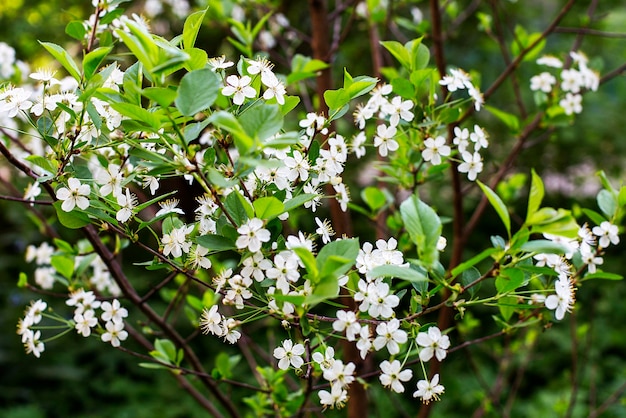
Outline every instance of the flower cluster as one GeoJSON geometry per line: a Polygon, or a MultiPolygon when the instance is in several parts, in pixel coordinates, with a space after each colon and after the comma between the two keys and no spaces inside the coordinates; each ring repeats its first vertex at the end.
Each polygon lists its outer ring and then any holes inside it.
{"type": "Polygon", "coordinates": [[[17,333],[21,336],[27,353],[39,357],[45,349],[40,330],[38,326],[44,316],[61,323],[69,329],[75,329],[77,333],[85,337],[89,337],[95,327],[103,342],[108,342],[114,347],[119,347],[122,341],[127,340],[128,332],[124,330],[124,318],[128,317],[128,312],[117,299],[102,302],[98,300],[93,292],[79,289],[70,294],[65,304],[74,308],[72,321],[68,321],[58,315],[46,314],[47,303],[41,300],[34,301],[27,309],[23,318],[19,321],[17,333]],[[101,309],[100,319],[104,325],[100,324],[97,314],[97,309],[101,309]]]}
{"type": "Polygon", "coordinates": [[[561,94],[559,94],[560,99],[558,103],[566,115],[578,114],[582,112],[582,94],[583,90],[597,91],[600,79],[597,73],[588,67],[588,59],[582,52],[571,51],[570,57],[574,65],[569,68],[564,68],[563,62],[559,59],[553,56],[545,56],[538,59],[537,63],[551,68],[560,69],[560,82],[558,82],[557,77],[547,70],[530,78],[530,89],[533,91],[539,91],[550,95],[559,85],[561,94]]]}
{"type": "Polygon", "coordinates": [[[586,266],[589,273],[596,273],[598,265],[604,264],[600,253],[611,244],[615,245],[619,243],[618,227],[605,220],[599,226],[595,226],[591,230],[586,224],[581,227],[578,234],[578,238],[573,240],[548,234],[543,234],[547,239],[563,245],[567,250],[564,255],[550,254],[538,254],[534,256],[536,267],[549,267],[555,271],[557,278],[554,282],[554,293],[547,296],[540,294],[534,294],[531,298],[531,303],[544,303],[547,308],[555,311],[556,320],[562,320],[567,312],[571,312],[575,302],[575,284],[572,278],[576,269],[572,262],[575,256],[586,266]]]}
{"type": "Polygon", "coordinates": [[[100,318],[104,323],[104,329],[100,336],[102,342],[108,342],[114,347],[120,346],[121,342],[127,339],[129,333],[124,330],[124,318],[128,316],[128,311],[120,304],[119,300],[115,299],[111,302],[107,301],[102,302],[96,299],[95,294],[91,291],[86,291],[81,288],[71,293],[65,304],[74,308],[73,320],[76,331],[83,336],[87,337],[91,335],[92,328],[96,327],[99,323],[96,313],[98,307],[102,312],[100,318]]]}

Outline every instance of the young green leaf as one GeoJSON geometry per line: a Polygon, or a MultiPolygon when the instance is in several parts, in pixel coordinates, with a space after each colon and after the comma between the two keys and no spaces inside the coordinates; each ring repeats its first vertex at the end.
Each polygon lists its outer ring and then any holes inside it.
{"type": "Polygon", "coordinates": [[[542,180],[533,169],[531,172],[532,179],[531,182],[526,219],[527,222],[539,209],[544,196],[544,186],[542,180]]]}
{"type": "Polygon", "coordinates": [[[193,48],[200,28],[208,8],[203,10],[193,13],[187,17],[184,24],[183,31],[183,48],[186,50],[193,48]]]}
{"type": "Polygon", "coordinates": [[[438,263],[439,257],[439,252],[437,249],[437,243],[441,235],[442,227],[441,220],[434,210],[414,195],[403,202],[400,207],[400,211],[402,219],[412,241],[417,247],[419,259],[428,269],[432,268],[438,263]]]}
{"type": "Polygon", "coordinates": [[[511,227],[510,220],[510,216],[508,210],[506,206],[497,194],[487,186],[478,180],[477,181],[478,185],[483,191],[491,204],[500,218],[503,222],[509,238],[511,234],[510,231],[511,227]]]}
{"type": "Polygon", "coordinates": [[[215,101],[219,94],[220,81],[217,75],[206,67],[205,69],[195,70],[188,73],[182,77],[175,102],[177,107],[184,116],[192,116],[201,111],[208,109],[215,101]]]}
{"type": "Polygon", "coordinates": [[[67,51],[60,46],[53,43],[45,42],[40,42],[41,45],[63,66],[73,78],[80,82],[81,78],[80,69],[67,51]]]}

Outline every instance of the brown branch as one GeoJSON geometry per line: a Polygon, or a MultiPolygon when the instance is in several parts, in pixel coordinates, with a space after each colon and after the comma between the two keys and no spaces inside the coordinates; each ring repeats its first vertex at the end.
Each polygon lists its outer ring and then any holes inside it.
{"type": "MultiPolygon", "coordinates": [[[[495,32],[494,37],[500,49],[505,65],[510,66],[511,64],[511,58],[504,37],[503,29],[498,14],[498,6],[499,4],[497,0],[491,0],[490,3],[493,13],[494,18],[495,32]]],[[[511,76],[511,82],[514,94],[516,104],[519,110],[520,115],[522,119],[526,118],[527,114],[523,101],[518,78],[514,71],[511,76]]]]}
{"type": "Polygon", "coordinates": [[[595,36],[607,38],[613,38],[622,39],[626,38],[626,33],[609,32],[587,28],[569,27],[556,27],[554,31],[556,33],[567,33],[578,34],[588,36],[595,36]]]}

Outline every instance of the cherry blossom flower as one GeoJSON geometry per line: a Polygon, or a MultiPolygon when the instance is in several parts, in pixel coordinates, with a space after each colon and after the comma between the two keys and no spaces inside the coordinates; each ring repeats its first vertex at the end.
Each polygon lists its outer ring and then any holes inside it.
{"type": "Polygon", "coordinates": [[[315,221],[318,226],[316,233],[321,237],[324,244],[331,242],[331,237],[335,235],[335,233],[328,219],[321,221],[318,217],[314,217],[315,221]]]}
{"type": "Polygon", "coordinates": [[[227,61],[225,56],[223,55],[219,57],[214,57],[209,59],[208,62],[213,72],[214,71],[219,70],[226,69],[234,65],[235,64],[231,61],[227,61]]]}
{"type": "Polygon", "coordinates": [[[104,301],[99,307],[104,311],[101,315],[101,319],[106,322],[111,321],[116,323],[121,322],[128,316],[128,312],[126,308],[122,307],[118,299],[114,299],[112,302],[104,301]]]}
{"type": "Polygon", "coordinates": [[[84,210],[88,208],[90,203],[88,197],[90,193],[90,187],[86,184],[81,184],[80,180],[73,178],[68,178],[68,187],[63,187],[57,190],[56,197],[64,203],[61,206],[62,210],[66,212],[71,212],[77,205],[80,209],[84,210]]]}
{"type": "Polygon", "coordinates": [[[356,367],[354,363],[350,362],[344,365],[342,361],[337,359],[332,363],[331,367],[323,371],[323,377],[332,384],[337,384],[344,388],[346,387],[355,380],[354,374],[356,367]]]}
{"type": "Polygon", "coordinates": [[[257,218],[253,218],[248,220],[236,230],[240,235],[236,241],[237,248],[242,249],[246,248],[250,251],[254,253],[258,252],[261,248],[263,242],[268,242],[272,236],[268,230],[263,228],[263,221],[257,218]]]}
{"type": "Polygon", "coordinates": [[[397,359],[390,363],[389,361],[385,360],[379,365],[382,373],[379,377],[380,382],[384,387],[388,387],[397,393],[403,393],[405,389],[402,383],[409,381],[412,377],[412,370],[408,369],[402,371],[402,364],[397,359]]]}
{"type": "Polygon", "coordinates": [[[169,234],[164,234],[162,238],[163,250],[163,254],[166,256],[171,255],[176,258],[182,256],[183,252],[188,253],[192,245],[192,242],[187,240],[187,236],[193,231],[195,225],[190,225],[188,226],[183,226],[178,228],[174,228],[169,234]]]}
{"type": "Polygon", "coordinates": [[[383,107],[384,112],[390,115],[390,119],[389,120],[390,126],[395,126],[399,124],[400,119],[410,122],[414,119],[414,114],[410,111],[414,107],[414,103],[410,100],[403,101],[401,96],[395,96],[391,101],[386,103],[383,107]]]}
{"type": "Polygon", "coordinates": [[[227,318],[229,319],[224,319],[222,325],[224,329],[223,334],[224,340],[230,343],[230,344],[234,344],[238,341],[241,336],[241,332],[240,332],[234,328],[239,325],[239,321],[232,318],[227,318]]]}
{"type": "Polygon", "coordinates": [[[565,277],[560,277],[555,283],[555,288],[556,294],[549,295],[545,300],[545,307],[551,310],[555,310],[555,316],[557,320],[562,320],[566,312],[571,312],[575,302],[575,289],[569,278],[565,277]]]}
{"type": "Polygon", "coordinates": [[[618,234],[619,231],[617,226],[612,224],[607,221],[603,221],[599,226],[595,226],[592,231],[599,239],[598,245],[602,248],[607,248],[610,244],[617,245],[620,241],[618,234]]]}
{"type": "Polygon", "coordinates": [[[356,315],[353,311],[348,311],[338,310],[336,313],[336,320],[332,323],[333,329],[337,332],[342,332],[345,330],[348,341],[352,341],[356,340],[356,335],[360,333],[361,325],[357,321],[356,315]]]}
{"type": "Polygon", "coordinates": [[[290,365],[296,368],[300,368],[304,363],[302,356],[306,350],[302,344],[295,344],[295,346],[290,338],[282,342],[282,346],[274,349],[273,355],[278,361],[279,359],[278,367],[283,370],[287,370],[290,365]]]}
{"type": "Polygon", "coordinates": [[[252,98],[256,97],[256,90],[250,86],[251,78],[248,76],[239,77],[235,75],[231,75],[226,78],[226,86],[222,90],[222,94],[226,97],[233,96],[233,103],[237,105],[243,104],[246,98],[252,98]]]}
{"type": "Polygon", "coordinates": [[[322,370],[323,371],[331,369],[335,361],[335,352],[333,347],[328,346],[323,354],[319,351],[312,354],[312,360],[319,364],[322,370]]]}
{"type": "Polygon", "coordinates": [[[553,87],[556,83],[556,78],[551,74],[547,72],[543,72],[538,75],[534,76],[530,79],[530,89],[533,91],[541,91],[547,93],[551,91],[553,87]]]}
{"type": "Polygon", "coordinates": [[[265,271],[266,271],[273,267],[271,261],[265,258],[261,252],[257,252],[245,258],[242,263],[243,267],[239,273],[244,277],[250,277],[254,278],[258,282],[262,282],[265,278],[265,271]]]}
{"type": "Polygon", "coordinates": [[[366,151],[364,145],[367,139],[365,133],[361,131],[357,135],[352,138],[351,148],[357,158],[361,158],[366,155],[366,151]]]}
{"type": "Polygon", "coordinates": [[[474,143],[475,151],[479,151],[482,148],[488,148],[489,142],[488,144],[487,135],[484,129],[477,125],[474,125],[474,131],[470,135],[470,140],[474,143]]]}
{"type": "Polygon", "coordinates": [[[109,342],[114,347],[119,347],[122,341],[126,340],[128,336],[128,332],[124,330],[124,322],[116,322],[110,321],[105,323],[106,332],[101,335],[101,340],[104,342],[109,342]]]}
{"type": "Polygon", "coordinates": [[[374,348],[378,351],[386,346],[389,354],[394,355],[399,353],[400,349],[399,344],[404,344],[407,340],[407,333],[404,331],[399,329],[400,323],[398,319],[395,318],[385,323],[380,323],[376,328],[377,337],[374,339],[373,344],[374,348]]]}
{"type": "Polygon", "coordinates": [[[357,342],[356,346],[359,351],[360,357],[364,360],[372,346],[372,339],[371,341],[369,326],[365,325],[361,327],[359,334],[359,338],[357,342]]]}
{"type": "Polygon", "coordinates": [[[461,154],[463,161],[458,167],[458,171],[462,173],[467,173],[470,181],[476,180],[478,173],[482,172],[483,168],[482,158],[478,152],[474,152],[473,154],[469,152],[464,152],[461,154]]]}
{"type": "Polygon", "coordinates": [[[133,214],[133,211],[137,204],[137,199],[136,195],[132,194],[127,187],[125,194],[121,194],[117,196],[117,202],[121,207],[116,214],[116,218],[119,222],[124,223],[128,221],[133,214]]]}
{"type": "Polygon", "coordinates": [[[416,340],[417,344],[423,348],[420,350],[419,355],[421,361],[426,362],[430,360],[434,355],[438,361],[442,361],[446,357],[448,349],[450,345],[449,337],[446,335],[442,335],[440,329],[434,326],[429,328],[427,332],[419,332],[416,340]]]}
{"type": "Polygon", "coordinates": [[[283,161],[283,163],[289,170],[287,177],[292,182],[299,178],[303,182],[307,180],[309,176],[310,166],[309,162],[306,157],[302,155],[303,154],[296,150],[294,150],[291,156],[286,157],[283,161]]]}
{"type": "Polygon", "coordinates": [[[555,68],[562,68],[563,64],[561,60],[553,56],[547,55],[545,55],[536,60],[537,64],[544,65],[555,68]]]}
{"type": "Polygon", "coordinates": [[[249,288],[252,284],[252,281],[249,277],[245,278],[237,274],[228,280],[228,284],[230,288],[226,293],[224,300],[224,304],[234,304],[237,309],[244,309],[244,300],[250,299],[253,295],[249,288]]]}
{"type": "Polygon", "coordinates": [[[442,163],[441,156],[449,156],[451,152],[451,148],[446,144],[446,139],[442,136],[437,136],[435,139],[431,138],[427,138],[424,142],[425,148],[422,152],[422,156],[425,161],[429,161],[434,165],[438,165],[442,163]]]}
{"type": "Polygon", "coordinates": [[[27,355],[32,353],[35,357],[39,358],[41,354],[45,349],[44,343],[40,340],[41,336],[41,332],[39,330],[32,332],[32,333],[24,344],[27,355]]]}
{"type": "Polygon", "coordinates": [[[167,199],[166,201],[158,203],[161,208],[155,215],[155,218],[163,215],[175,213],[177,214],[184,215],[184,211],[176,206],[180,203],[179,199],[173,198],[171,199],[167,199]]]}
{"type": "Polygon", "coordinates": [[[98,321],[93,310],[86,310],[83,314],[79,313],[75,314],[73,319],[75,323],[75,328],[81,336],[88,337],[91,333],[91,328],[97,325],[98,321]]]}
{"type": "Polygon", "coordinates": [[[263,99],[268,100],[272,98],[276,98],[276,102],[281,105],[285,105],[285,98],[286,90],[284,85],[279,79],[275,77],[272,79],[270,79],[266,85],[267,89],[265,91],[263,95],[263,99]]]}
{"type": "Polygon", "coordinates": [[[222,326],[222,315],[218,311],[218,305],[213,305],[210,309],[204,308],[199,324],[201,329],[204,334],[208,334],[209,332],[214,335],[222,336],[224,332],[224,328],[222,326]]]}
{"type": "Polygon", "coordinates": [[[331,409],[335,407],[339,408],[343,407],[348,398],[346,390],[339,385],[331,385],[331,391],[321,390],[317,393],[320,398],[320,404],[325,407],[330,407],[331,409]]]}
{"type": "Polygon", "coordinates": [[[419,380],[417,384],[417,391],[413,392],[413,397],[421,398],[421,399],[424,404],[428,404],[432,400],[439,401],[439,396],[443,393],[445,389],[443,385],[439,384],[439,374],[435,374],[431,380],[419,380]]]}
{"type": "Polygon", "coordinates": [[[564,91],[574,93],[574,94],[579,93],[581,88],[583,84],[582,74],[578,70],[574,69],[564,69],[561,73],[561,89],[564,91]]]}
{"type": "Polygon", "coordinates": [[[559,101],[559,105],[563,108],[566,115],[571,115],[575,113],[578,114],[582,112],[582,95],[578,94],[567,93],[565,97],[559,101]]]}
{"type": "Polygon", "coordinates": [[[378,148],[379,156],[386,157],[389,151],[396,151],[399,147],[398,142],[393,139],[396,135],[397,131],[396,127],[392,126],[387,127],[383,123],[377,127],[377,133],[374,139],[374,146],[378,148]]]}
{"type": "Polygon", "coordinates": [[[451,69],[450,74],[443,77],[439,82],[439,84],[446,87],[449,92],[453,92],[457,90],[465,89],[469,85],[471,85],[471,80],[469,75],[462,70],[458,69],[451,69]]]}
{"type": "Polygon", "coordinates": [[[33,103],[29,100],[31,95],[29,92],[22,88],[10,87],[0,93],[0,115],[4,114],[9,118],[14,118],[20,110],[24,111],[28,110],[32,107],[33,103]]]}
{"type": "Polygon", "coordinates": [[[219,57],[217,57],[209,58],[209,65],[211,66],[211,70],[215,71],[220,70],[224,70],[231,67],[236,64],[231,61],[226,61],[226,57],[227,56],[223,55],[219,57]]]}

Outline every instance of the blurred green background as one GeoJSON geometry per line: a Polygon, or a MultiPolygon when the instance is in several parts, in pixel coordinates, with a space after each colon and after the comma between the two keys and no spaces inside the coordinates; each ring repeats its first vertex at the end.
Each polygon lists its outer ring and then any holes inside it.
{"type": "MultiPolygon", "coordinates": [[[[626,382],[626,289],[623,282],[589,281],[579,289],[576,313],[548,329],[523,330],[510,341],[504,337],[449,355],[442,373],[447,392],[432,414],[437,417],[501,416],[522,417],[560,417],[566,415],[574,381],[578,388],[573,417],[583,417],[613,394],[618,396],[602,417],[626,417],[626,399],[619,390],[626,382]],[[494,389],[499,391],[496,404],[484,401],[494,389]]],[[[206,415],[167,373],[139,368],[137,359],[115,350],[104,349],[98,340],[69,335],[48,344],[40,360],[26,355],[14,330],[25,306],[39,295],[15,287],[20,271],[32,275],[32,268],[23,261],[26,246],[45,239],[17,204],[0,200],[0,334],[0,418],[79,417],[197,417],[206,415]]],[[[595,207],[595,193],[601,185],[594,172],[603,168],[617,185],[623,179],[626,154],[623,123],[626,100],[626,81],[622,75],[584,97],[584,111],[572,126],[564,125],[523,153],[514,172],[523,174],[509,177],[508,203],[525,212],[525,176],[533,166],[546,182],[548,205],[575,209],[579,206],[595,207]]],[[[0,0],[0,41],[15,47],[17,58],[30,64],[33,71],[50,60],[36,40],[56,42],[78,52],[78,45],[63,33],[67,22],[86,18],[93,11],[90,2],[82,0],[0,0]]],[[[505,66],[497,44],[480,27],[478,18],[460,19],[466,7],[477,7],[477,12],[493,13],[487,2],[446,1],[446,52],[450,65],[481,72],[482,88],[488,86],[505,66]]],[[[230,34],[225,18],[241,14],[256,21],[266,10],[281,11],[300,32],[308,35],[311,30],[305,1],[210,1],[209,14],[197,43],[212,56],[226,53],[231,59],[239,55],[226,39],[230,34]]],[[[374,18],[390,24],[381,33],[381,38],[405,41],[429,30],[427,1],[387,1],[374,18]],[[427,19],[419,23],[411,12],[418,8],[427,19]],[[394,16],[385,13],[393,8],[394,16]]],[[[552,0],[494,2],[504,22],[519,23],[529,32],[542,31],[564,2],[552,0]]],[[[367,24],[357,18],[338,51],[332,67],[337,81],[345,65],[352,75],[371,73],[371,63],[362,41],[367,34],[367,24]]],[[[622,37],[586,36],[580,47],[591,59],[590,65],[604,73],[626,63],[626,38],[622,37]]],[[[414,416],[419,406],[411,396],[413,386],[401,397],[371,385],[371,416],[397,417],[414,416]]],[[[596,9],[589,26],[599,31],[618,33],[626,28],[626,10],[622,1],[602,1],[596,9]]],[[[453,345],[498,331],[491,317],[494,311],[478,310],[467,314],[452,337],[453,345]]],[[[167,36],[180,32],[183,20],[179,15],[181,3],[158,1],[163,11],[149,18],[154,29],[167,36]]],[[[484,112],[477,120],[489,130],[493,159],[506,154],[514,140],[500,123],[484,112]]],[[[280,73],[289,71],[282,65],[292,53],[310,54],[310,46],[296,35],[277,45],[270,53],[280,73]]],[[[577,36],[563,29],[549,38],[545,50],[556,55],[568,51],[577,36]]],[[[196,338],[193,342],[206,359],[209,371],[218,352],[231,348],[209,338],[196,338]]],[[[624,243],[606,253],[603,269],[626,275],[624,243]]],[[[586,25],[589,2],[579,1],[560,27],[571,28],[586,25]]],[[[483,248],[498,228],[487,215],[468,248],[483,248]]],[[[515,112],[510,85],[505,87],[489,101],[492,106],[515,112]]],[[[519,68],[518,79],[523,89],[540,68],[530,61],[519,68]]],[[[122,5],[133,12],[147,14],[144,1],[132,1],[122,5]]],[[[530,93],[525,97],[529,110],[534,109],[530,93]]],[[[252,394],[233,391],[236,400],[252,394]]],[[[446,205],[433,196],[434,203],[444,209],[446,205]]],[[[437,194],[442,200],[448,196],[445,191],[437,194]]],[[[205,7],[205,1],[190,7],[205,7]]],[[[144,272],[137,271],[139,283],[144,272]]],[[[504,28],[508,37],[513,28],[504,28]]]]}

